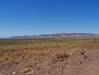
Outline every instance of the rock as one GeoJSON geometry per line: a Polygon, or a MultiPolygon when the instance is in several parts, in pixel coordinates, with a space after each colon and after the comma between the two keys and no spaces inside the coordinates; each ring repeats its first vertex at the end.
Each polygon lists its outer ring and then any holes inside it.
{"type": "Polygon", "coordinates": [[[24,73],[27,73],[31,71],[30,69],[26,69],[25,68],[24,73]]]}
{"type": "Polygon", "coordinates": [[[69,64],[67,62],[66,64],[66,68],[69,68],[69,64]]]}
{"type": "Polygon", "coordinates": [[[62,68],[58,68],[57,71],[62,71],[62,68]]]}
{"type": "Polygon", "coordinates": [[[26,75],[30,75],[34,73],[34,70],[32,70],[28,68],[29,69],[25,69],[24,72],[26,75]]]}
{"type": "Polygon", "coordinates": [[[32,70],[27,73],[25,74],[30,75],[34,73],[34,70],[32,70]]]}
{"type": "Polygon", "coordinates": [[[84,55],[85,55],[85,52],[82,52],[79,54],[84,55]]]}
{"type": "Polygon", "coordinates": [[[69,56],[73,56],[72,55],[71,51],[70,53],[68,53],[69,56]]]}
{"type": "Polygon", "coordinates": [[[18,61],[23,61],[24,57],[23,55],[22,57],[18,57],[18,61]]]}
{"type": "Polygon", "coordinates": [[[12,72],[13,75],[17,74],[15,73],[17,72],[12,72]]]}

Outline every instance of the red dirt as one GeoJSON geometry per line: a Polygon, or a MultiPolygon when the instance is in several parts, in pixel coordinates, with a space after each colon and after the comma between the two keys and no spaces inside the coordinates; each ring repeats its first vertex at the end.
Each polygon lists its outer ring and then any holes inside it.
{"type": "Polygon", "coordinates": [[[97,45],[75,45],[70,46],[60,46],[44,47],[29,48],[21,49],[17,49],[1,52],[0,53],[0,75],[99,75],[99,46],[97,45]]]}

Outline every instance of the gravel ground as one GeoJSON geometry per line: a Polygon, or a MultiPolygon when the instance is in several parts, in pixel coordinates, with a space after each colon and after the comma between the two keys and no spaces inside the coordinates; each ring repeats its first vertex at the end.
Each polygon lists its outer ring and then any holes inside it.
{"type": "Polygon", "coordinates": [[[0,75],[99,75],[99,49],[91,48],[92,49],[82,48],[70,48],[70,49],[64,46],[65,47],[53,47],[37,49],[38,50],[34,49],[31,49],[33,48],[29,49],[28,48],[22,49],[2,52],[0,54],[0,75]]]}

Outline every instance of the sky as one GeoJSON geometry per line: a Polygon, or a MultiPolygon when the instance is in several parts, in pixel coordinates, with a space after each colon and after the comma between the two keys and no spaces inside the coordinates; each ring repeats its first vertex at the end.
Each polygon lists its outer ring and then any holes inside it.
{"type": "Polygon", "coordinates": [[[99,0],[0,0],[0,37],[20,36],[23,35],[36,35],[43,34],[60,33],[99,33],[99,0]]]}

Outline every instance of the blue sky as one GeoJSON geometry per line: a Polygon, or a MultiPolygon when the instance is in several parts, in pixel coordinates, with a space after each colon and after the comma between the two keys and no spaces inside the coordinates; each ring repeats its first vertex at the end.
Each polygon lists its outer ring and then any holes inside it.
{"type": "Polygon", "coordinates": [[[77,33],[99,33],[99,1],[97,0],[0,0],[0,37],[7,37],[17,35],[31,35],[55,33],[66,33],[64,32],[72,33],[70,32],[77,33]]]}

